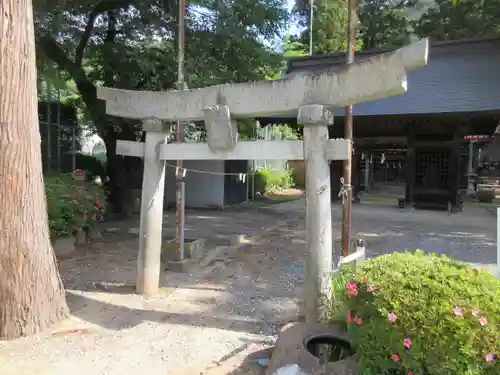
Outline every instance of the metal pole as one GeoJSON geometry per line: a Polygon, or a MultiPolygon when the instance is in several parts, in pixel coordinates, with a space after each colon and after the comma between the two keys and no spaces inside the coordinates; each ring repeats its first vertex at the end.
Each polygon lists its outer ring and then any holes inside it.
{"type": "MultiPolygon", "coordinates": [[[[184,234],[185,212],[185,183],[183,180],[183,160],[177,160],[176,189],[177,228],[176,241],[178,245],[176,257],[176,260],[180,261],[184,260],[184,234]]],[[[177,89],[182,90],[186,89],[184,79],[184,61],[185,39],[185,0],[179,0],[178,25],[178,72],[177,89]]],[[[184,140],[184,126],[177,120],[176,133],[177,142],[181,144],[184,140]]]]}
{"type": "Polygon", "coordinates": [[[314,6],[314,0],[310,0],[310,12],[309,29],[310,27],[309,34],[309,55],[312,56],[313,54],[313,26],[314,6]]]}
{"type": "MultiPolygon", "coordinates": [[[[351,141],[351,151],[349,154],[348,159],[344,161],[344,167],[343,174],[345,194],[342,195],[343,202],[342,203],[342,256],[348,256],[350,249],[351,227],[352,190],[352,159],[353,125],[353,105],[348,105],[345,109],[345,139],[351,141]]],[[[354,54],[356,39],[355,20],[356,4],[356,0],[348,0],[348,31],[347,29],[348,46],[346,60],[347,65],[354,63],[354,54]]]]}

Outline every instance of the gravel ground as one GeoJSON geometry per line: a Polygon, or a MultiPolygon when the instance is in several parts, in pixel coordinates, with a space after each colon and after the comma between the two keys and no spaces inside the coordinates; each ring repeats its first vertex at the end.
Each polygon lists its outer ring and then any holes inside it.
{"type": "MultiPolygon", "coordinates": [[[[133,294],[133,283],[135,278],[136,240],[130,238],[119,240],[117,235],[60,263],[60,270],[68,291],[67,296],[73,316],[50,332],[35,337],[0,343],[0,374],[5,375],[45,375],[90,374],[123,375],[136,373],[179,375],[208,374],[247,374],[260,373],[261,369],[252,361],[246,359],[271,344],[281,325],[295,318],[298,314],[296,303],[298,284],[302,277],[300,273],[287,278],[288,270],[275,270],[283,262],[298,263],[302,257],[303,246],[298,247],[299,251],[288,253],[287,240],[282,231],[268,230],[263,232],[253,245],[248,244],[238,248],[226,248],[204,269],[190,275],[169,274],[165,276],[160,296],[146,300],[133,294]],[[270,241],[274,247],[269,251],[270,241]],[[235,356],[242,359],[235,362],[235,356]]],[[[293,224],[280,223],[276,216],[271,215],[273,224],[292,230],[293,224]]],[[[256,220],[270,220],[269,216],[253,210],[256,220]]]]}
{"type": "MultiPolygon", "coordinates": [[[[114,237],[59,264],[68,291],[68,302],[73,313],[72,318],[42,336],[0,343],[0,374],[5,375],[89,375],[124,375],[140,373],[170,375],[259,375],[263,372],[255,363],[258,353],[273,343],[281,326],[300,317],[300,299],[302,295],[305,237],[303,218],[303,201],[285,203],[273,208],[273,216],[253,210],[246,213],[246,220],[259,222],[270,229],[260,232],[253,243],[234,248],[224,248],[208,266],[190,275],[165,275],[160,295],[147,300],[133,294],[133,283],[135,278],[136,240],[114,237]],[[104,289],[100,284],[114,283],[119,286],[104,289]]],[[[392,209],[359,205],[353,211],[353,234],[367,239],[369,257],[386,251],[419,248],[448,254],[456,258],[481,263],[495,263],[495,221],[493,216],[479,211],[473,214],[448,216],[443,214],[392,209]]],[[[336,206],[334,213],[334,236],[339,237],[339,210],[336,206]]]]}
{"type": "MultiPolygon", "coordinates": [[[[468,262],[489,265],[496,264],[496,218],[490,210],[477,204],[471,203],[466,205],[463,212],[450,215],[446,212],[405,209],[398,209],[395,204],[368,204],[353,205],[352,222],[352,239],[361,238],[365,239],[368,257],[393,251],[399,251],[419,249],[440,254],[446,254],[454,258],[468,262]]],[[[303,217],[305,210],[305,200],[284,203],[267,209],[276,213],[289,214],[303,217]]],[[[333,232],[337,254],[340,244],[341,213],[339,205],[334,205],[332,210],[333,232]]]]}

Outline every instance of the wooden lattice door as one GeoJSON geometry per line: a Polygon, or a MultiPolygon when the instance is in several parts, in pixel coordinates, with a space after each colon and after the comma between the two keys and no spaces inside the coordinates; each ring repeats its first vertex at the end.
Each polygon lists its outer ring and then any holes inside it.
{"type": "Polygon", "coordinates": [[[448,190],[449,186],[449,151],[445,150],[423,150],[421,151],[417,151],[416,156],[416,177],[415,186],[419,188],[435,190],[448,190]]]}

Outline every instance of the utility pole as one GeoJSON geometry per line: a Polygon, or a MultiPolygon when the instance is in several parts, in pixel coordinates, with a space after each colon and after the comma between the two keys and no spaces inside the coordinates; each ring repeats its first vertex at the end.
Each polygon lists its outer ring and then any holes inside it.
{"type": "MultiPolygon", "coordinates": [[[[177,249],[176,260],[180,261],[184,261],[184,242],[185,206],[185,182],[183,181],[184,173],[182,160],[177,160],[176,177],[176,198],[177,220],[176,240],[177,244],[177,249]]],[[[187,89],[184,77],[184,61],[185,39],[185,0],[179,0],[178,19],[178,69],[177,90],[183,90],[187,89]]],[[[176,138],[178,143],[182,143],[184,140],[184,124],[177,120],[176,129],[176,138]]]]}
{"type": "MultiPolygon", "coordinates": [[[[345,109],[345,139],[350,140],[351,150],[346,161],[344,161],[343,176],[343,185],[344,193],[342,196],[342,256],[347,256],[350,250],[351,228],[351,214],[353,190],[352,189],[352,160],[353,154],[352,150],[353,144],[353,105],[348,105],[345,109]]],[[[354,53],[356,41],[356,0],[348,0],[348,24],[347,33],[348,45],[346,59],[346,64],[349,65],[354,62],[354,53]]]]}

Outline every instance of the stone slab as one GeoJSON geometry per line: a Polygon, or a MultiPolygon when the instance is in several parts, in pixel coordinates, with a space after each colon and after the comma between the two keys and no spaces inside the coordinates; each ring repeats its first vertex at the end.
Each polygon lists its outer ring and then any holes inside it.
{"type": "Polygon", "coordinates": [[[63,237],[58,237],[56,238],[52,241],[53,247],[56,257],[67,257],[71,255],[76,251],[75,242],[75,237],[73,236],[67,236],[63,237]]]}
{"type": "MultiPolygon", "coordinates": [[[[202,253],[206,240],[202,239],[191,240],[187,239],[184,244],[184,255],[186,259],[194,258],[198,256],[202,253]]],[[[173,261],[177,260],[176,255],[177,244],[175,239],[172,239],[168,241],[163,241],[162,246],[162,260],[164,263],[169,261],[173,261]]]]}
{"type": "Polygon", "coordinates": [[[171,260],[166,262],[165,266],[166,266],[165,270],[168,271],[179,273],[187,273],[191,264],[190,259],[185,259],[181,261],[179,261],[171,260]]]}
{"type": "Polygon", "coordinates": [[[87,244],[88,240],[88,234],[87,230],[83,229],[78,231],[77,230],[75,237],[76,239],[75,244],[78,245],[83,245],[87,244]]]}
{"type": "Polygon", "coordinates": [[[97,241],[102,239],[102,233],[99,227],[90,227],[88,231],[87,238],[87,240],[93,241],[97,241]]]}

